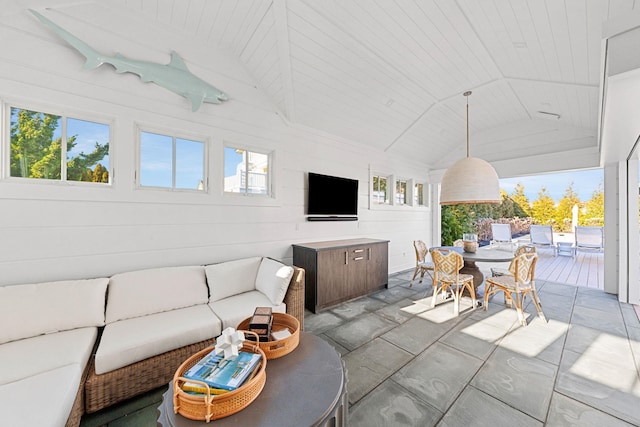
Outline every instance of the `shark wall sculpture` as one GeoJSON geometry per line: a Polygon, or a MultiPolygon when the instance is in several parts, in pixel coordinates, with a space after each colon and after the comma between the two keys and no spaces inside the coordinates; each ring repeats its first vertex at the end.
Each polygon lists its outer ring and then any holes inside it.
{"type": "Polygon", "coordinates": [[[86,58],[84,69],[94,69],[105,63],[112,65],[117,73],[132,73],[138,75],[143,82],[151,82],[186,98],[191,102],[192,111],[197,111],[203,102],[217,104],[228,99],[227,95],[208,83],[191,73],[188,69],[183,59],[175,52],[171,52],[171,61],[167,65],[145,61],[129,59],[119,53],[114,56],[105,56],[89,45],[34,10],[29,9],[32,14],[80,53],[86,58]]]}

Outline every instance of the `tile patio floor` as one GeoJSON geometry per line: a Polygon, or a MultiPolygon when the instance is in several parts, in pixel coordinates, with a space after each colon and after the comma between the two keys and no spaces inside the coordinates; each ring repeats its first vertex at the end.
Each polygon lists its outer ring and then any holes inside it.
{"type": "Polygon", "coordinates": [[[431,292],[424,284],[408,287],[411,271],[390,276],[390,288],[318,314],[308,313],[305,319],[307,331],[317,334],[333,344],[343,356],[348,372],[348,386],[350,405],[349,426],[372,426],[619,426],[640,425],[640,323],[632,305],[619,303],[615,297],[594,289],[550,282],[538,282],[539,294],[548,323],[542,321],[531,307],[527,308],[530,324],[524,328],[518,324],[515,310],[505,308],[500,294],[489,304],[488,311],[469,309],[458,317],[453,317],[451,303],[442,303],[432,310],[429,305],[431,292]]]}
{"type": "MultiPolygon", "coordinates": [[[[541,302],[549,323],[542,322],[528,306],[529,326],[519,326],[515,311],[504,307],[500,293],[489,305],[488,311],[470,309],[470,301],[463,301],[463,314],[453,318],[451,303],[442,303],[432,310],[429,305],[431,291],[426,282],[409,287],[410,271],[390,275],[389,288],[318,314],[307,312],[305,330],[328,340],[342,355],[348,371],[348,389],[350,405],[349,425],[353,427],[366,426],[492,426],[619,426],[640,425],[640,323],[633,307],[600,290],[537,280],[541,302]]],[[[82,426],[155,426],[156,412],[163,388],[105,412],[83,418],[82,426]]]]}

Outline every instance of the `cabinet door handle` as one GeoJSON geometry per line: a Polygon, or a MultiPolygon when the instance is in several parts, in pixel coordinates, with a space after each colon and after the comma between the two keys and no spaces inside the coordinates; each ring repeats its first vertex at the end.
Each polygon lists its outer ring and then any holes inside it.
{"type": "Polygon", "coordinates": [[[348,265],[348,251],[345,251],[345,265],[348,265]]]}
{"type": "Polygon", "coordinates": [[[366,259],[371,260],[371,248],[367,248],[368,256],[368,258],[366,259]]]}
{"type": "Polygon", "coordinates": [[[356,257],[355,256],[354,261],[358,261],[364,259],[364,257],[356,257]]]}
{"type": "Polygon", "coordinates": [[[361,249],[358,249],[354,250],[354,253],[361,253],[365,250],[361,249]]]}

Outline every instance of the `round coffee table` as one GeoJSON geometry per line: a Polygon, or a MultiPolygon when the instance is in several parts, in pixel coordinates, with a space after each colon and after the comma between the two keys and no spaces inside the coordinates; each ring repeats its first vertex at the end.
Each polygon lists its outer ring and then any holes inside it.
{"type": "Polygon", "coordinates": [[[158,409],[160,413],[158,423],[162,427],[226,426],[347,426],[348,403],[344,366],[341,358],[334,348],[322,339],[310,334],[301,332],[299,345],[294,351],[280,358],[267,361],[265,387],[257,398],[248,407],[233,415],[206,423],[202,421],[191,420],[174,413],[172,383],[170,383],[168,391],[163,394],[163,400],[158,409]]]}

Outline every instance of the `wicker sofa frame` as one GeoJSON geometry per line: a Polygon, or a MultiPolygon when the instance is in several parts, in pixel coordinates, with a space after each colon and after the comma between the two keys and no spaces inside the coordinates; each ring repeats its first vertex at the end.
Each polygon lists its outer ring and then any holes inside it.
{"type": "MultiPolygon", "coordinates": [[[[96,374],[94,365],[95,357],[92,356],[88,365],[88,376],[82,387],[76,400],[66,427],[78,426],[80,419],[76,414],[92,413],[112,405],[169,383],[179,365],[190,356],[214,343],[215,339],[209,339],[169,351],[100,375],[96,374]],[[70,424],[72,417],[77,419],[77,423],[70,424]]],[[[294,273],[285,296],[286,312],[296,318],[300,323],[300,329],[304,328],[304,316],[305,270],[294,266],[294,273]]]]}

